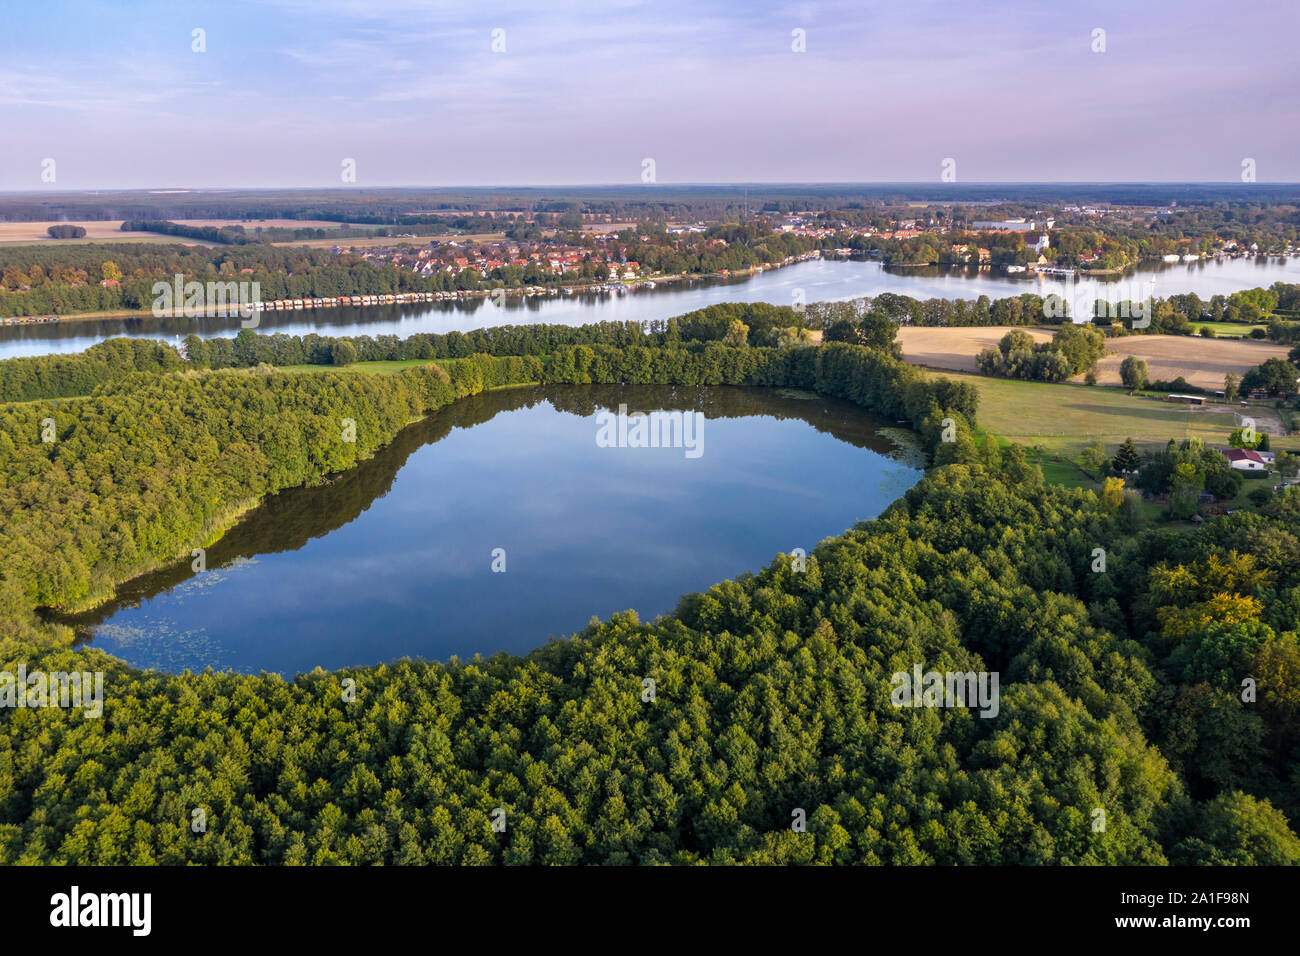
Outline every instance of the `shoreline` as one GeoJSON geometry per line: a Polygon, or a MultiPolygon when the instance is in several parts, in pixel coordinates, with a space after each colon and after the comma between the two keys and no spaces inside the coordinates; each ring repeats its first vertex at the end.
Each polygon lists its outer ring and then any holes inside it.
{"type": "MultiPolygon", "coordinates": [[[[102,591],[86,595],[82,600],[64,605],[37,605],[31,609],[41,623],[71,629],[72,638],[65,646],[94,647],[94,637],[80,632],[87,622],[78,619],[94,614],[119,599],[120,589],[143,578],[188,562],[195,547],[210,548],[271,498],[282,493],[315,486],[307,481],[234,502],[209,520],[201,535],[170,557],[159,557],[138,566],[124,577],[110,582],[107,594],[102,591]]],[[[573,383],[549,383],[534,381],[512,383],[468,392],[407,421],[391,435],[342,471],[321,475],[321,483],[327,484],[359,468],[395,442],[401,432],[470,398],[498,391],[553,385],[568,385],[573,383]]],[[[890,452],[878,452],[926,475],[932,466],[919,431],[910,424],[883,425],[875,432],[887,439],[893,447],[890,452]]],[[[858,412],[885,422],[888,417],[849,399],[839,399],[855,405],[858,412]]],[[[781,387],[768,385],[714,385],[707,388],[756,388],[779,393],[781,387]]],[[[829,393],[809,388],[809,393],[817,398],[832,397],[829,393]]],[[[885,504],[882,515],[900,499],[901,495],[885,504]]],[[[124,659],[100,647],[100,651],[126,664],[124,659]]],[[[329,366],[320,366],[321,371],[343,371],[329,366]]]]}
{"type": "MultiPolygon", "coordinates": [[[[500,292],[511,298],[623,295],[629,292],[650,291],[659,286],[684,282],[706,283],[752,277],[757,274],[811,261],[875,261],[888,270],[908,271],[912,269],[946,268],[938,264],[886,264],[877,259],[841,256],[829,250],[816,250],[783,262],[713,273],[692,273],[642,277],[637,279],[579,285],[532,286],[440,292],[379,293],[319,298],[268,300],[264,312],[302,312],[326,308],[370,308],[386,305],[453,303],[486,299],[500,292]],[[296,300],[305,303],[295,307],[296,300]]],[[[186,317],[182,309],[177,316],[157,316],[149,309],[116,309],[90,312],[0,317],[0,329],[71,323],[106,322],[112,320],[186,317]]],[[[1148,258],[1123,269],[1096,270],[1076,269],[1079,279],[1161,272],[1159,259],[1148,258]]],[[[998,268],[981,267],[979,271],[1001,274],[1013,284],[1042,274],[1032,271],[1013,277],[998,268]]],[[[191,317],[247,319],[236,309],[228,313],[202,313],[191,317]]],[[[949,271],[965,270],[965,266],[951,265],[949,271]]],[[[1211,257],[1201,260],[1202,264],[1217,260],[1211,257]]],[[[1252,257],[1221,257],[1227,260],[1252,257]]]]}
{"type": "MultiPolygon", "coordinates": [[[[263,312],[304,312],[312,309],[333,308],[368,308],[386,305],[428,304],[490,298],[498,292],[512,298],[523,298],[583,295],[621,295],[633,291],[647,291],[660,285],[688,281],[712,281],[751,276],[822,257],[819,249],[816,254],[806,254],[807,258],[795,257],[789,262],[771,263],[719,273],[681,274],[647,276],[635,279],[564,285],[534,286],[465,290],[449,292],[365,293],[357,295],[266,300],[263,312]]],[[[176,318],[248,318],[237,309],[230,312],[186,316],[182,308],[179,315],[157,316],[149,309],[122,309],[91,312],[0,317],[0,328],[69,323],[110,321],[115,319],[176,318]]]]}
{"type": "MultiPolygon", "coordinates": [[[[194,548],[210,548],[272,497],[286,491],[316,486],[305,482],[264,493],[260,497],[240,499],[210,518],[202,533],[174,555],[155,559],[139,566],[124,577],[111,583],[108,593],[96,592],[68,605],[41,605],[33,609],[41,621],[77,629],[76,618],[91,614],[118,599],[121,588],[141,578],[164,571],[189,559],[194,548]]],[[[465,399],[486,393],[515,388],[533,387],[543,384],[539,381],[514,383],[486,388],[457,397],[451,402],[408,420],[386,441],[376,446],[343,471],[322,475],[320,483],[327,484],[369,461],[382,449],[392,444],[400,432],[465,399]]],[[[320,371],[346,371],[332,366],[319,366],[320,371]]]]}

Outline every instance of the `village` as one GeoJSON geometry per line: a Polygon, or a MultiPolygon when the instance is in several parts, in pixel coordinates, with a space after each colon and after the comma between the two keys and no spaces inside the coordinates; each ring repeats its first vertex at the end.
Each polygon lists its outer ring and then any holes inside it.
{"type": "Polygon", "coordinates": [[[892,266],[947,265],[1049,277],[1121,274],[1141,260],[1170,264],[1300,254],[1300,246],[1288,241],[1269,249],[1229,238],[1155,243],[1142,254],[1106,234],[1107,227],[1158,220],[1173,213],[1171,207],[1132,208],[1067,206],[1059,213],[970,221],[937,215],[875,216],[868,224],[833,212],[757,213],[744,223],[759,236],[791,237],[804,251],[777,261],[736,268],[658,268],[636,257],[653,253],[665,258],[718,256],[732,244],[719,233],[719,224],[700,221],[665,225],[591,223],[578,232],[546,231],[532,241],[503,238],[433,238],[418,246],[408,240],[421,237],[398,236],[390,243],[360,247],[339,243],[332,248],[335,253],[350,251],[374,263],[390,265],[448,283],[447,291],[475,291],[480,283],[499,284],[516,291],[541,295],[542,288],[562,284],[562,295],[582,291],[619,292],[689,277],[744,274],[821,256],[877,258],[892,266]],[[1084,229],[1097,245],[1081,248],[1074,238],[1084,229]],[[1052,232],[1069,237],[1060,246],[1052,232]]]}
{"type": "MultiPolygon", "coordinates": [[[[703,277],[723,278],[751,274],[820,257],[821,249],[782,257],[778,260],[706,271],[684,268],[660,269],[628,256],[633,246],[662,245],[661,237],[623,231],[584,233],[578,243],[561,239],[529,241],[489,241],[431,240],[420,248],[401,242],[388,246],[354,249],[358,256],[375,264],[393,266],[432,279],[442,278],[449,288],[434,294],[435,299],[453,299],[462,295],[481,296],[491,294],[493,286],[524,295],[572,295],[578,293],[625,293],[631,289],[652,289],[663,283],[703,277]]],[[[676,259],[724,254],[731,244],[723,237],[704,237],[705,225],[672,226],[666,231],[676,259]]],[[[335,246],[336,254],[346,251],[335,246]]]]}

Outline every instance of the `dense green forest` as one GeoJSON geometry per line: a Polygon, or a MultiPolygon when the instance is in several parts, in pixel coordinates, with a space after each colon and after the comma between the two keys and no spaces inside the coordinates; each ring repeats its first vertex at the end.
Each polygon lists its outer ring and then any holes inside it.
{"type": "Polygon", "coordinates": [[[387,375],[252,368],[129,371],[80,397],[5,404],[0,410],[0,619],[0,669],[104,670],[104,717],[62,709],[0,709],[0,861],[11,863],[1075,863],[1299,863],[1300,747],[1300,494],[1291,490],[1260,509],[1215,519],[1197,530],[1140,529],[1123,496],[1046,485],[1021,448],[975,438],[975,390],[910,369],[882,348],[839,342],[816,347],[599,341],[551,344],[544,353],[457,356],[387,375]],[[797,385],[914,422],[934,460],[928,475],[882,515],[820,545],[802,570],[786,555],[754,574],[684,597],[674,613],[649,623],[623,613],[523,657],[412,662],[293,677],[140,672],[93,648],[66,647],[66,629],[39,622],[37,605],[91,603],[125,576],[169,561],[217,533],[232,511],[266,493],[349,467],[424,412],[487,387],[532,381],[797,385]],[[988,720],[967,709],[892,707],[890,674],[912,668],[1001,672],[1001,711],[988,720]],[[341,419],[355,419],[355,443],[340,439],[341,419]],[[42,441],[43,419],[54,418],[55,442],[42,441]],[[192,830],[193,811],[204,810],[206,830],[192,830]]]}

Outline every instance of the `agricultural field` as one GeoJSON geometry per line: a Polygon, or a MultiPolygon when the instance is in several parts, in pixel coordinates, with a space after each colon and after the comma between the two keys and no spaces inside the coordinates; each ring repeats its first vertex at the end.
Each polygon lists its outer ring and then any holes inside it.
{"type": "MultiPolygon", "coordinates": [[[[17,222],[0,222],[0,244],[24,244],[56,242],[60,244],[86,244],[96,242],[164,242],[176,244],[210,246],[215,244],[191,238],[141,231],[121,232],[122,219],[114,220],[17,222]],[[78,239],[52,239],[46,230],[53,225],[69,225],[80,226],[86,230],[86,236],[78,239]]],[[[188,226],[221,228],[229,226],[242,226],[251,234],[259,228],[273,228],[296,229],[300,228],[339,229],[341,223],[311,220],[272,219],[250,220],[228,219],[179,219],[171,221],[188,226]]],[[[343,241],[349,244],[374,244],[374,240],[366,238],[344,240],[330,239],[296,243],[284,243],[290,245],[322,245],[330,247],[343,241]]]]}
{"type": "Polygon", "coordinates": [[[1226,322],[1205,321],[1193,323],[1198,335],[1203,326],[1211,329],[1217,337],[1230,338],[1247,338],[1252,330],[1258,329],[1263,330],[1268,327],[1264,325],[1226,322]]]}
{"type": "Polygon", "coordinates": [[[1039,447],[1052,456],[1077,457],[1091,441],[1101,440],[1110,452],[1130,436],[1143,450],[1154,450],[1170,440],[1197,437],[1214,447],[1226,447],[1229,434],[1239,424],[1240,414],[1250,414],[1259,429],[1271,434],[1273,450],[1300,449],[1300,434],[1283,435],[1284,426],[1276,410],[1268,406],[1188,405],[1168,403],[1155,397],[1133,396],[1119,389],[1001,379],[971,374],[944,374],[972,384],[980,391],[979,420],[984,430],[1012,442],[1039,447]]]}
{"type": "Polygon", "coordinates": [[[123,233],[120,228],[123,220],[87,221],[0,222],[0,244],[29,244],[36,243],[85,244],[95,242],[164,242],[194,245],[208,245],[195,240],[153,233],[137,232],[123,233]],[[67,225],[80,226],[86,230],[86,236],[79,239],[54,239],[48,235],[47,228],[54,225],[67,225]]]}
{"type": "MultiPolygon", "coordinates": [[[[345,250],[355,248],[392,247],[404,245],[423,246],[433,242],[447,242],[453,240],[460,243],[479,243],[504,241],[506,235],[502,232],[496,233],[464,234],[445,233],[438,235],[329,238],[278,242],[272,244],[278,246],[300,246],[330,249],[337,246],[345,250]]],[[[301,228],[311,224],[300,224],[301,228]]]]}
{"type": "MultiPolygon", "coordinates": [[[[1104,385],[1121,386],[1120,365],[1126,356],[1134,355],[1147,361],[1150,380],[1173,380],[1181,376],[1191,384],[1211,391],[1223,388],[1224,376],[1230,372],[1239,375],[1270,358],[1286,358],[1289,347],[1257,340],[1205,338],[1198,336],[1134,335],[1108,340],[1109,354],[1098,363],[1098,383],[1104,385]]],[[[974,372],[976,355],[985,348],[994,348],[1009,329],[1002,327],[961,327],[955,328],[905,327],[899,329],[897,338],[909,363],[932,368],[974,372]]],[[[1052,332],[1046,329],[1030,328],[1024,330],[1039,342],[1051,340],[1052,332]]]]}

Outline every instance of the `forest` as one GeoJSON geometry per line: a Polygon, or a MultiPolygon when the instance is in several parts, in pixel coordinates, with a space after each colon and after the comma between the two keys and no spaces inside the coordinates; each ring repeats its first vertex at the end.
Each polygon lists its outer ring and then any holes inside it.
{"type": "Polygon", "coordinates": [[[245,244],[254,240],[241,225],[220,228],[211,226],[194,226],[163,220],[125,220],[120,227],[123,232],[140,231],[185,237],[210,242],[236,244],[245,244]]]}
{"type": "MultiPolygon", "coordinates": [[[[588,329],[589,341],[548,342],[517,331],[489,336],[501,353],[448,357],[383,376],[336,370],[174,367],[166,353],[111,352],[96,367],[156,364],[104,379],[81,397],[47,398],[0,406],[0,619],[0,669],[103,670],[106,693],[103,719],[56,707],[0,709],[0,860],[6,863],[503,864],[1299,864],[1300,730],[1300,493],[1280,494],[1257,511],[1217,517],[1195,531],[1139,526],[1119,484],[1095,491],[1046,485],[1022,448],[979,435],[975,389],[916,371],[872,344],[731,345],[715,339],[604,341],[631,330],[588,329]],[[646,623],[624,612],[524,656],[419,661],[293,676],[140,672],[42,622],[37,607],[92,605],[126,577],[171,561],[218,535],[235,511],[265,494],[341,471],[390,441],[406,423],[465,394],[522,381],[771,385],[820,391],[914,424],[933,460],[925,478],[881,515],[819,545],[802,567],[790,556],[681,600],[674,613],[646,623]],[[930,669],[1001,673],[1001,709],[991,720],[963,708],[894,708],[889,675],[919,663],[930,669]],[[355,420],[355,442],[339,431],[344,418],[355,420]]],[[[740,320],[719,312],[701,325],[710,336],[740,320]]]]}

